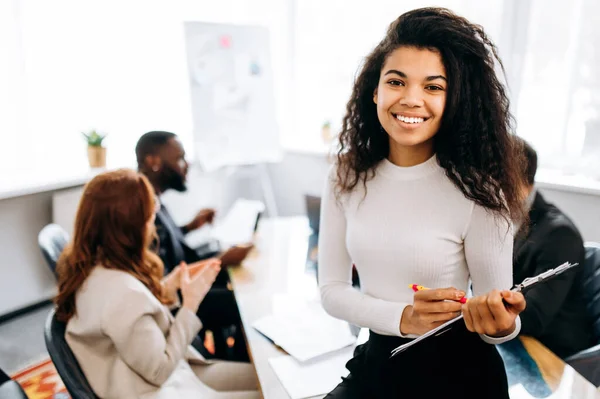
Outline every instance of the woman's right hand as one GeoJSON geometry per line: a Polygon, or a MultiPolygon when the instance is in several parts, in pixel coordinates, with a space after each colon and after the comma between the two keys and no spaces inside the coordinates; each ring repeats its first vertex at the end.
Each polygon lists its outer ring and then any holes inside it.
{"type": "Polygon", "coordinates": [[[462,304],[458,301],[465,296],[465,292],[451,287],[452,288],[423,290],[415,293],[413,305],[406,306],[403,312],[400,325],[400,332],[403,334],[412,334],[421,335],[442,324],[460,315],[462,304]]]}
{"type": "Polygon", "coordinates": [[[201,269],[191,274],[191,267],[184,263],[180,264],[180,288],[183,300],[183,306],[195,313],[211,287],[220,270],[221,261],[217,259],[202,262],[201,269]]]}

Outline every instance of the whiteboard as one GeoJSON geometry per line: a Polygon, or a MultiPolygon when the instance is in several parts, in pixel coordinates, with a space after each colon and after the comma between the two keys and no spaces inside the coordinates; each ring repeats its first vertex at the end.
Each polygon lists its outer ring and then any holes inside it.
{"type": "Polygon", "coordinates": [[[245,26],[199,22],[185,22],[185,37],[193,123],[193,133],[195,157],[208,172],[224,166],[253,164],[281,161],[282,154],[276,117],[276,110],[269,44],[269,33],[267,27],[245,26]]]}

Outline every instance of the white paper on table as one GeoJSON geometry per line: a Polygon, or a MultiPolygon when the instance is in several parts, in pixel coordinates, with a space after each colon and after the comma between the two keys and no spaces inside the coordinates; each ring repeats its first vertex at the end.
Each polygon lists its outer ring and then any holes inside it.
{"type": "Polygon", "coordinates": [[[197,248],[209,241],[215,239],[219,241],[223,249],[236,245],[246,244],[252,241],[252,239],[258,215],[264,211],[265,207],[261,201],[242,199],[237,200],[224,218],[215,222],[214,226],[207,225],[204,227],[188,233],[185,238],[187,244],[192,248],[197,248]]]}
{"type": "Polygon", "coordinates": [[[215,238],[219,240],[224,245],[232,245],[245,244],[251,242],[254,234],[254,230],[257,220],[259,214],[264,212],[265,206],[261,201],[242,199],[238,199],[234,204],[223,220],[214,226],[213,233],[215,238]]]}
{"type": "Polygon", "coordinates": [[[303,307],[299,305],[292,310],[284,313],[280,312],[261,318],[254,323],[253,327],[266,336],[297,360],[303,362],[354,344],[357,338],[351,334],[348,323],[331,317],[324,311],[319,303],[310,303],[303,307]]]}
{"type": "Polygon", "coordinates": [[[283,315],[305,310],[306,308],[313,307],[317,307],[322,308],[318,294],[318,290],[314,293],[318,296],[312,298],[306,295],[306,293],[298,294],[272,294],[272,313],[276,315],[283,315]]]}
{"type": "Polygon", "coordinates": [[[200,247],[208,242],[214,238],[212,232],[213,228],[206,225],[198,229],[192,231],[185,235],[185,242],[189,247],[194,249],[200,247]]]}
{"type": "Polygon", "coordinates": [[[533,398],[520,382],[517,384],[510,387],[509,388],[509,395],[510,397],[521,398],[533,398]]]}
{"type": "Polygon", "coordinates": [[[282,356],[269,359],[270,364],[278,378],[292,399],[300,399],[312,397],[325,394],[331,391],[340,383],[343,376],[347,376],[348,372],[345,367],[346,362],[353,357],[354,345],[329,354],[312,361],[302,363],[290,356],[282,356]]]}

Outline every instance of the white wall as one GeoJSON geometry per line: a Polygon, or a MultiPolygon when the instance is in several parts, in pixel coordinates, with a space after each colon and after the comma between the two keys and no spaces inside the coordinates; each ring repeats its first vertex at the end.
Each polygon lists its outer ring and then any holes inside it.
{"type": "Polygon", "coordinates": [[[540,191],[548,201],[553,203],[569,216],[577,226],[583,236],[584,240],[600,242],[600,196],[541,188],[540,191]]]}
{"type": "Polygon", "coordinates": [[[55,293],[55,278],[43,258],[37,244],[37,234],[51,219],[51,193],[43,193],[35,195],[31,195],[0,201],[0,315],[13,311],[52,297],[55,293]]]}
{"type": "Polygon", "coordinates": [[[316,195],[320,195],[325,183],[325,180],[330,166],[325,155],[291,153],[287,153],[281,163],[269,165],[269,171],[273,184],[280,215],[284,216],[301,215],[305,213],[304,194],[316,195]]]}

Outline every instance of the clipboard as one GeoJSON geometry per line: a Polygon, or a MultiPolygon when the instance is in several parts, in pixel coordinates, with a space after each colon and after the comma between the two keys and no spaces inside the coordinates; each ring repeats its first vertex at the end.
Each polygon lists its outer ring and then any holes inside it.
{"type": "MultiPolygon", "coordinates": [[[[555,277],[572,268],[578,265],[578,263],[572,263],[566,262],[555,268],[551,269],[536,276],[524,279],[521,283],[514,286],[511,291],[516,292],[520,292],[533,286],[538,283],[543,282],[555,277]]],[[[392,350],[390,357],[391,358],[403,352],[412,346],[432,336],[438,336],[446,332],[451,329],[454,323],[464,318],[462,314],[435,328],[407,343],[399,346],[392,350]]]]}

